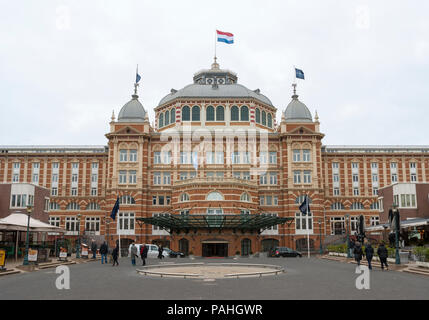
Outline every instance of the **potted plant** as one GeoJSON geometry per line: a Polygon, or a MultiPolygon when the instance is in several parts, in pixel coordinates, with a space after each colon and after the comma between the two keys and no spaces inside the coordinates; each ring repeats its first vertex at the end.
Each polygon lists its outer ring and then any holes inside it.
{"type": "Polygon", "coordinates": [[[240,251],[237,250],[235,253],[235,257],[234,258],[235,260],[239,258],[240,254],[240,251]]]}
{"type": "Polygon", "coordinates": [[[190,251],[189,253],[189,257],[192,261],[193,260],[195,259],[193,251],[190,251]]]}

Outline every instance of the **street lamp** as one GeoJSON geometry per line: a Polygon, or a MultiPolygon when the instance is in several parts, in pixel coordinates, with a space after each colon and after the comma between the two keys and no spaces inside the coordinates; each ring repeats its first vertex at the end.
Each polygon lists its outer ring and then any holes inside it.
{"type": "Polygon", "coordinates": [[[28,205],[27,208],[28,221],[27,226],[26,244],[25,256],[24,257],[23,265],[29,265],[28,257],[29,249],[29,236],[30,218],[31,214],[33,209],[31,205],[28,205]]]}
{"type": "Polygon", "coordinates": [[[395,264],[400,264],[399,243],[399,239],[400,221],[400,217],[398,207],[399,206],[395,203],[393,203],[393,218],[395,222],[394,224],[395,226],[395,264]]]}
{"type": "Polygon", "coordinates": [[[322,243],[322,232],[321,228],[322,224],[322,220],[320,218],[318,221],[319,226],[320,242],[320,248],[319,252],[321,256],[323,254],[322,243]]]}
{"type": "Polygon", "coordinates": [[[347,245],[347,258],[351,258],[350,250],[350,246],[349,231],[349,214],[346,214],[345,216],[346,222],[345,220],[346,224],[345,229],[346,229],[346,233],[347,241],[346,239],[347,245]]]}
{"type": "Polygon", "coordinates": [[[81,214],[79,214],[81,213],[77,214],[78,230],[78,236],[76,248],[76,258],[79,259],[80,257],[80,222],[81,214]]]}

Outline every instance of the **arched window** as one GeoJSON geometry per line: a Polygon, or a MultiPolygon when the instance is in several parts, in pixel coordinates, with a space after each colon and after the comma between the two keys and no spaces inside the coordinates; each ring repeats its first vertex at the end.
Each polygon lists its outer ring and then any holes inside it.
{"type": "Polygon", "coordinates": [[[224,121],[224,107],[222,106],[217,106],[216,111],[216,121],[224,121]]]}
{"type": "Polygon", "coordinates": [[[212,191],[214,192],[210,192],[207,196],[206,200],[224,200],[224,199],[222,194],[216,191],[212,191]]]}
{"type": "Polygon", "coordinates": [[[188,200],[190,199],[188,194],[186,193],[182,193],[180,196],[180,202],[190,201],[188,200]]]}
{"type": "Polygon", "coordinates": [[[94,202],[90,202],[92,203],[89,203],[86,209],[89,210],[100,210],[100,206],[96,203],[94,202]]]}
{"type": "Polygon", "coordinates": [[[190,121],[190,110],[189,106],[184,106],[182,109],[182,121],[190,121]]]}
{"type": "Polygon", "coordinates": [[[247,193],[243,193],[240,198],[240,201],[250,202],[251,201],[250,199],[250,195],[247,193]]]}
{"type": "Polygon", "coordinates": [[[72,202],[73,203],[69,203],[66,208],[66,210],[80,210],[80,207],[78,203],[72,202]]]}
{"type": "Polygon", "coordinates": [[[262,125],[266,126],[266,112],[264,111],[262,111],[262,125]]]}
{"type": "Polygon", "coordinates": [[[272,128],[272,117],[271,113],[268,113],[267,118],[268,118],[267,125],[269,128],[272,128]]]}
{"type": "MultiPolygon", "coordinates": [[[[296,204],[302,204],[305,198],[305,195],[301,195],[297,197],[295,201],[296,204]]],[[[308,196],[308,200],[310,204],[312,203],[312,199],[309,197],[308,196]]]]}
{"type": "Polygon", "coordinates": [[[354,202],[350,208],[352,210],[360,210],[364,209],[364,207],[362,203],[358,202],[354,202]]]}
{"type": "Polygon", "coordinates": [[[60,210],[60,207],[58,203],[54,202],[50,202],[49,205],[49,209],[52,210],[60,210]]]}
{"type": "Polygon", "coordinates": [[[239,110],[237,106],[232,106],[231,109],[231,121],[239,121],[239,110]]]}
{"type": "Polygon", "coordinates": [[[175,115],[176,111],[175,113],[175,108],[172,108],[170,112],[170,124],[175,123],[175,115]]]}
{"type": "Polygon", "coordinates": [[[119,203],[122,204],[135,204],[135,200],[132,196],[128,195],[124,195],[119,198],[119,203]]]}
{"type": "Polygon", "coordinates": [[[338,202],[334,203],[331,206],[331,210],[343,210],[345,209],[342,203],[338,202]]]}
{"type": "Polygon", "coordinates": [[[198,106],[194,106],[193,108],[192,106],[192,121],[200,121],[200,108],[198,106]]]}
{"type": "Polygon", "coordinates": [[[375,202],[370,205],[370,209],[375,210],[379,210],[380,208],[379,203],[377,202],[375,202]]]}
{"type": "Polygon", "coordinates": [[[242,106],[240,110],[241,116],[241,121],[249,121],[249,111],[247,106],[242,106]]]}
{"type": "Polygon", "coordinates": [[[215,120],[214,107],[212,106],[208,106],[206,109],[206,121],[213,121],[215,120]]]}
{"type": "Polygon", "coordinates": [[[256,119],[256,123],[260,123],[261,121],[260,117],[261,117],[260,111],[257,107],[256,109],[255,114],[256,119]]]}
{"type": "Polygon", "coordinates": [[[159,128],[162,128],[164,125],[164,115],[162,112],[159,116],[159,128]]]}
{"type": "Polygon", "coordinates": [[[170,116],[169,111],[168,109],[165,113],[165,125],[168,125],[169,124],[170,116]]]}

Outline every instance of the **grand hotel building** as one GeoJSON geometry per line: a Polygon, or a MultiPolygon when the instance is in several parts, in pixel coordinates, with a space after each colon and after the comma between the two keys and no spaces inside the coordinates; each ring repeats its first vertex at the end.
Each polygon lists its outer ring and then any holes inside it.
{"type": "Polygon", "coordinates": [[[0,183],[30,183],[50,189],[49,222],[67,230],[66,236],[74,238],[88,233],[107,239],[112,246],[121,234],[121,245],[126,248],[132,239],[140,243],[152,243],[161,242],[171,248],[200,256],[232,256],[239,252],[244,255],[265,251],[273,245],[286,246],[306,250],[308,234],[312,250],[318,250],[320,243],[326,244],[348,230],[355,230],[358,216],[364,215],[366,226],[379,224],[381,207],[377,193],[379,189],[399,182],[426,182],[429,177],[429,147],[413,146],[333,146],[323,145],[317,113],[313,117],[306,105],[299,100],[295,88],[290,102],[282,112],[281,123],[275,123],[277,108],[258,90],[250,90],[237,82],[237,74],[221,68],[215,61],[210,68],[194,73],[193,83],[180,90],[171,90],[155,108],[155,127],[151,126],[148,116],[135,91],[131,100],[122,107],[116,120],[112,114],[106,146],[0,146],[0,183]],[[306,193],[310,197],[311,212],[304,217],[297,208],[306,193]],[[115,221],[108,218],[118,196],[120,200],[120,210],[115,221]]]}

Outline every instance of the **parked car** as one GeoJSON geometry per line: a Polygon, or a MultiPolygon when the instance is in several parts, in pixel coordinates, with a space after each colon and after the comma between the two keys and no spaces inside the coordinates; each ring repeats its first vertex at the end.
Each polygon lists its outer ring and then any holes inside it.
{"type": "MultiPolygon", "coordinates": [[[[156,245],[152,244],[135,244],[137,248],[137,255],[140,259],[140,250],[141,246],[145,245],[148,247],[147,258],[157,258],[159,253],[158,249],[160,248],[156,245]]],[[[169,254],[167,250],[165,250],[169,248],[164,248],[163,252],[163,256],[164,258],[169,256],[169,254]]],[[[131,245],[130,244],[128,252],[129,256],[131,255],[131,245]]]]}
{"type": "Polygon", "coordinates": [[[185,255],[185,254],[181,252],[177,252],[172,250],[168,248],[165,248],[164,251],[166,251],[169,255],[170,258],[184,257],[185,255]]]}
{"type": "Polygon", "coordinates": [[[269,251],[268,257],[302,257],[302,254],[299,252],[290,248],[286,247],[276,247],[269,251]]]}

